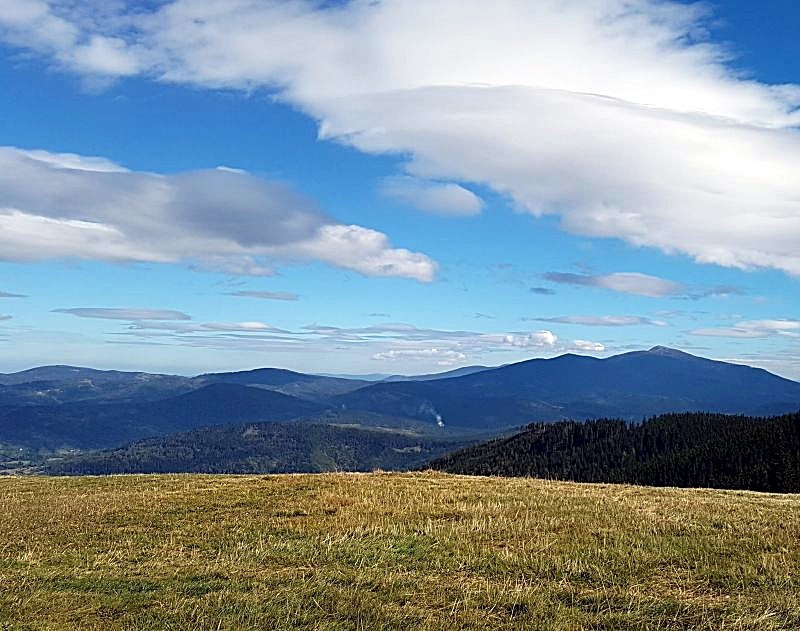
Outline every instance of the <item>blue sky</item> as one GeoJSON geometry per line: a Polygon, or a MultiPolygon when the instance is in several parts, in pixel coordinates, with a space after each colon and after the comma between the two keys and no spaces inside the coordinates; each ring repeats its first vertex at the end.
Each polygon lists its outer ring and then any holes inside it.
{"type": "Polygon", "coordinates": [[[632,2],[426,2],[413,12],[402,1],[336,3],[185,0],[138,3],[9,0],[0,10],[0,372],[54,363],[186,373],[274,366],[307,371],[355,373],[421,373],[576,352],[602,356],[660,344],[715,358],[755,364],[800,379],[800,135],[800,73],[796,2],[721,2],[708,6],[640,0],[632,2]]]}

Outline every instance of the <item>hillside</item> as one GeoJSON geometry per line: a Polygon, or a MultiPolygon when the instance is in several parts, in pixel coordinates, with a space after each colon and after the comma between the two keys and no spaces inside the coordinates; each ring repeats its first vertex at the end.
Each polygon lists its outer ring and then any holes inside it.
{"type": "Polygon", "coordinates": [[[800,496],[773,496],[749,493],[570,484],[527,479],[494,479],[433,474],[326,474],[311,476],[135,476],[95,478],[0,478],[0,628],[9,629],[303,629],[627,629],[779,631],[800,628],[800,496]]]}
{"type": "Polygon", "coordinates": [[[450,436],[442,429],[439,437],[421,434],[413,431],[384,428],[344,427],[332,424],[292,423],[252,423],[243,425],[227,425],[211,427],[140,441],[118,449],[87,453],[48,461],[39,472],[54,475],[101,475],[127,473],[277,473],[390,470],[399,471],[418,467],[432,459],[476,442],[461,436],[450,436]]]}
{"type": "Polygon", "coordinates": [[[437,459],[430,464],[432,468],[453,473],[480,475],[526,476],[586,482],[628,483],[662,486],[727,488],[800,493],[800,413],[770,418],[756,418],[707,414],[670,414],[651,419],[641,424],[630,424],[617,420],[532,424],[516,435],[479,444],[437,459]]]}
{"type": "Polygon", "coordinates": [[[636,351],[603,359],[568,354],[551,359],[535,359],[455,378],[423,382],[378,383],[334,398],[332,402],[354,409],[362,409],[429,420],[438,413],[448,425],[479,427],[508,427],[538,421],[596,418],[619,418],[638,421],[645,417],[671,412],[702,411],[737,414],[766,415],[793,412],[800,408],[800,383],[779,377],[761,369],[705,359],[663,347],[655,347],[647,351],[636,351]]]}
{"type": "Polygon", "coordinates": [[[126,402],[154,400],[165,398],[190,391],[199,387],[190,378],[171,375],[98,370],[67,366],[46,366],[9,374],[0,374],[0,406],[19,405],[54,405],[77,402],[126,402]]]}
{"type": "Polygon", "coordinates": [[[260,387],[296,397],[317,401],[323,401],[328,397],[353,391],[367,384],[367,382],[359,380],[325,376],[300,373],[288,370],[272,368],[262,368],[253,370],[223,373],[211,373],[198,376],[193,379],[195,385],[200,386],[215,383],[224,383],[260,387]]]}
{"type": "Polygon", "coordinates": [[[434,431],[440,423],[459,432],[500,433],[535,422],[615,418],[638,422],[646,417],[670,412],[699,411],[764,416],[800,410],[800,384],[755,368],[704,359],[661,347],[600,359],[569,354],[550,359],[535,359],[495,368],[470,367],[436,375],[421,375],[418,379],[375,383],[268,368],[229,373],[213,373],[192,377],[96,370],[66,366],[43,367],[0,377],[0,457],[9,449],[45,453],[68,449],[79,450],[115,448],[137,440],[213,425],[288,420],[335,412],[362,417],[367,414],[396,418],[394,426],[421,426],[434,431]]]}
{"type": "Polygon", "coordinates": [[[133,402],[78,402],[52,406],[13,406],[0,408],[0,442],[34,450],[94,449],[118,446],[134,440],[202,427],[206,425],[274,420],[286,420],[305,414],[312,414],[323,410],[325,406],[272,391],[231,384],[214,384],[173,397],[155,401],[133,402]]]}

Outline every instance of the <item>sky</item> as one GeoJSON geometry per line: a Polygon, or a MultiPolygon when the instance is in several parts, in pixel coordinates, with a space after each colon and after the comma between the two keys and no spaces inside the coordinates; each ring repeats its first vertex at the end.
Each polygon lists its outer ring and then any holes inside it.
{"type": "Polygon", "coordinates": [[[415,374],[576,353],[602,357],[661,344],[707,357],[758,366],[800,380],[800,4],[786,0],[697,3],[649,0],[274,1],[266,0],[3,0],[0,17],[0,372],[53,363],[186,374],[271,366],[310,372],[353,374],[415,374]]]}

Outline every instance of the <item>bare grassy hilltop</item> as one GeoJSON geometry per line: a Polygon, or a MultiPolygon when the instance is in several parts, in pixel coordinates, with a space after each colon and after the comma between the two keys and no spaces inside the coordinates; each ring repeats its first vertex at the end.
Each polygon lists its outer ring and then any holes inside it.
{"type": "Polygon", "coordinates": [[[132,476],[97,478],[0,478],[0,629],[755,629],[800,629],[800,496],[705,490],[683,490],[425,474],[375,474],[252,476],[132,476]]]}

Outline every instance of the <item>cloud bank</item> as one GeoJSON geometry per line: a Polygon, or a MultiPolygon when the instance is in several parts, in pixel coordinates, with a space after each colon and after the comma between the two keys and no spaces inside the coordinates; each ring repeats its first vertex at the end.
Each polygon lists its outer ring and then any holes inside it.
{"type": "Polygon", "coordinates": [[[147,318],[148,311],[156,314],[159,310],[113,310],[97,309],[60,310],[84,317],[102,317],[127,320],[123,330],[110,334],[112,343],[189,347],[267,353],[304,353],[310,356],[323,354],[348,355],[379,361],[427,364],[433,366],[453,366],[466,364],[497,353],[523,358],[530,352],[549,355],[570,351],[601,352],[607,349],[602,343],[584,340],[562,341],[550,330],[487,333],[475,331],[430,329],[399,322],[360,327],[343,327],[321,324],[310,324],[295,330],[282,329],[264,322],[201,322],[147,318]]]}
{"type": "Polygon", "coordinates": [[[0,149],[0,260],[21,261],[62,258],[168,263],[187,262],[202,268],[233,274],[266,275],[273,273],[270,261],[318,261],[371,276],[404,277],[426,282],[434,279],[436,263],[422,254],[392,247],[385,234],[360,226],[341,224],[323,214],[314,204],[280,183],[260,179],[246,173],[229,169],[212,169],[168,175],[129,171],[105,159],[4,147],[0,149]]]}
{"type": "MultiPolygon", "coordinates": [[[[482,183],[511,198],[522,211],[559,217],[564,229],[575,234],[623,239],[629,243],[687,255],[700,262],[744,268],[765,267],[800,275],[800,108],[800,86],[761,84],[730,68],[728,52],[707,39],[707,7],[667,0],[461,0],[430,0],[423,5],[403,0],[328,2],[304,0],[214,2],[190,0],[140,4],[30,0],[6,0],[0,10],[0,33],[6,42],[49,58],[55,66],[97,80],[138,75],[205,88],[264,89],[319,121],[320,136],[370,153],[406,156],[405,174],[425,181],[482,183]]],[[[82,224],[63,224],[75,239],[114,238],[82,224]]],[[[53,231],[51,223],[29,221],[19,229],[53,231]]],[[[326,244],[342,235],[321,237],[326,244]]],[[[316,257],[324,247],[310,248],[316,257]]]]}

